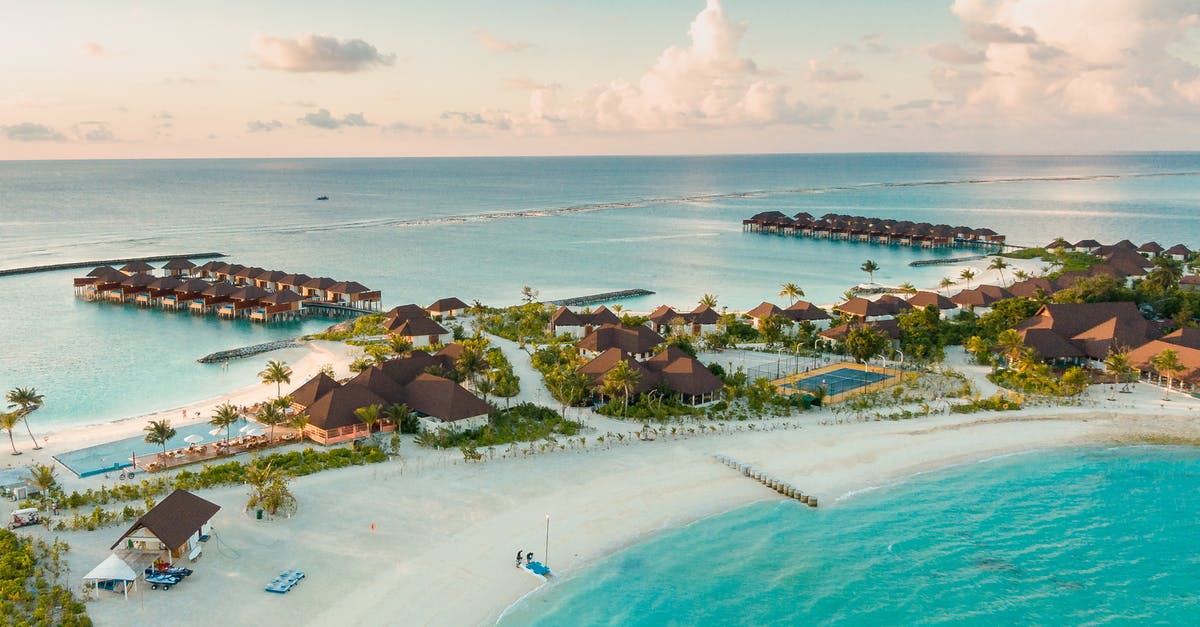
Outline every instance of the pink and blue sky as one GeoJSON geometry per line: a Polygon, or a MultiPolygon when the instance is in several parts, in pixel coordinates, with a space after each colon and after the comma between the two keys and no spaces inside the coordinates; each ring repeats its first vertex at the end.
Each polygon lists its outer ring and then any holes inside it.
{"type": "Polygon", "coordinates": [[[7,5],[5,47],[0,59],[0,159],[301,156],[371,156],[893,151],[1069,152],[1196,149],[1200,130],[1200,5],[1194,0],[843,0],[665,0],[656,2],[539,0],[428,2],[340,0],[165,2],[47,0],[7,5]]]}

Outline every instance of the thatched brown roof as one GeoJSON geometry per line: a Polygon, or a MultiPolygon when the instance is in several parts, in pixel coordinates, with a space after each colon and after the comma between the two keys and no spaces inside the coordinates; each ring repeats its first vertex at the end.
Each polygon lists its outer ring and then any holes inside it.
{"type": "Polygon", "coordinates": [[[893,315],[898,311],[891,301],[873,301],[859,297],[855,297],[842,304],[834,306],[834,311],[841,312],[854,316],[862,318],[869,317],[893,315]]]}
{"type": "Polygon", "coordinates": [[[362,284],[355,281],[339,281],[328,287],[327,290],[332,292],[344,294],[361,294],[372,290],[362,284]]]}
{"type": "Polygon", "coordinates": [[[369,390],[387,402],[385,406],[404,402],[404,393],[403,386],[386,374],[381,366],[377,365],[362,371],[344,385],[359,385],[369,390]]]}
{"type": "Polygon", "coordinates": [[[204,296],[214,297],[229,296],[239,289],[231,284],[223,282],[217,282],[211,284],[201,292],[204,296]]]}
{"type": "Polygon", "coordinates": [[[1164,251],[1164,254],[1171,255],[1177,255],[1181,256],[1186,257],[1191,254],[1192,251],[1182,244],[1177,244],[1164,251]]]}
{"type": "MultiPolygon", "coordinates": [[[[1094,359],[1100,360],[1106,358],[1109,348],[1140,346],[1147,341],[1158,338],[1160,332],[1143,317],[1135,304],[1131,302],[1109,302],[1105,303],[1068,303],[1043,305],[1033,316],[1016,325],[1015,329],[1022,332],[1031,329],[1049,329],[1063,340],[1071,343],[1080,355],[1085,354],[1094,359]]],[[[1046,357],[1058,356],[1042,353],[1046,357]]]]}
{"type": "Polygon", "coordinates": [[[261,298],[261,302],[274,305],[287,304],[304,301],[305,299],[294,291],[284,288],[261,298]]]}
{"type": "Polygon", "coordinates": [[[426,308],[429,312],[438,314],[451,312],[457,310],[465,309],[469,306],[457,297],[449,297],[437,300],[426,308]]]}
{"type": "Polygon", "coordinates": [[[138,273],[149,272],[155,269],[153,266],[143,261],[131,261],[120,268],[120,271],[128,273],[138,273]]]}
{"type": "Polygon", "coordinates": [[[807,301],[800,300],[782,310],[780,315],[794,322],[828,320],[832,317],[824,310],[807,301]]]}
{"type": "Polygon", "coordinates": [[[686,315],[690,323],[696,324],[707,325],[716,324],[719,320],[719,314],[708,305],[701,304],[686,315]]]}
{"type": "MultiPolygon", "coordinates": [[[[418,318],[429,318],[429,314],[426,310],[415,304],[411,303],[394,307],[384,314],[384,318],[385,322],[392,321],[403,321],[418,318]]],[[[398,327],[399,323],[394,326],[398,327]]]]}
{"type": "Polygon", "coordinates": [[[1072,358],[1083,356],[1083,352],[1066,339],[1047,328],[1034,328],[1021,331],[1022,339],[1025,345],[1033,349],[1044,359],[1072,358]]]}
{"type": "Polygon", "coordinates": [[[412,409],[427,416],[439,419],[443,422],[452,422],[488,414],[491,410],[491,406],[465,389],[454,381],[422,372],[404,387],[404,402],[412,409]]]}
{"type": "Polygon", "coordinates": [[[297,287],[301,287],[313,278],[305,274],[289,273],[284,275],[276,280],[277,283],[297,287]]]}
{"type": "Polygon", "coordinates": [[[1184,327],[1161,337],[1160,340],[1164,342],[1200,350],[1200,328],[1190,327],[1184,327]]]}
{"type": "Polygon", "coordinates": [[[309,424],[326,431],[342,427],[360,424],[361,422],[355,413],[356,409],[372,405],[389,406],[388,402],[362,385],[344,385],[331,389],[305,409],[310,418],[309,424]]]}
{"type": "Polygon", "coordinates": [[[746,312],[745,315],[751,318],[762,320],[770,317],[773,315],[782,315],[782,309],[772,303],[764,301],[754,308],[746,312]]]}
{"type": "Polygon", "coordinates": [[[183,281],[174,288],[177,294],[197,292],[202,292],[212,284],[201,279],[195,278],[191,278],[183,281]]]}
{"type": "Polygon", "coordinates": [[[301,287],[308,289],[314,289],[327,291],[331,287],[337,283],[334,279],[327,277],[317,277],[309,279],[301,287]]]}
{"type": "Polygon", "coordinates": [[[113,273],[119,273],[120,271],[107,265],[95,268],[86,274],[87,277],[106,278],[111,277],[113,273]]]}
{"type": "Polygon", "coordinates": [[[239,288],[229,295],[231,298],[241,301],[254,300],[258,300],[266,297],[270,295],[265,289],[250,285],[239,288]]]}
{"type": "Polygon", "coordinates": [[[622,324],[607,324],[595,329],[578,343],[578,349],[596,353],[600,353],[611,348],[619,348],[631,354],[643,354],[650,353],[654,347],[660,344],[664,341],[663,337],[646,326],[627,327],[622,324]]]}
{"type": "Polygon", "coordinates": [[[1059,289],[1055,285],[1045,278],[1039,277],[1034,277],[1011,284],[1008,288],[1009,292],[1017,297],[1028,298],[1033,298],[1037,296],[1039,289],[1045,295],[1050,295],[1059,289]]]}
{"type": "Polygon", "coordinates": [[[571,326],[580,327],[584,325],[578,314],[575,313],[565,306],[560,306],[551,317],[551,323],[555,326],[571,326]]]}
{"type": "Polygon", "coordinates": [[[220,510],[219,506],[182,489],[177,489],[136,520],[136,521],[109,549],[115,549],[125,539],[138,530],[144,528],[150,532],[171,550],[179,549],[210,520],[220,510]]]}
{"type": "Polygon", "coordinates": [[[162,266],[162,269],[167,270],[189,270],[196,267],[196,264],[185,258],[176,258],[170,260],[162,266]]]}
{"type": "Polygon", "coordinates": [[[919,291],[908,298],[907,302],[914,307],[923,308],[932,305],[942,310],[957,308],[957,305],[949,299],[935,292],[925,291],[919,291]]]}
{"type": "Polygon", "coordinates": [[[682,317],[675,309],[662,304],[648,315],[648,320],[658,325],[664,325],[669,324],[674,319],[682,317]]]}
{"type": "Polygon", "coordinates": [[[451,333],[439,324],[430,318],[413,318],[402,322],[393,330],[388,331],[393,335],[410,338],[425,336],[439,336],[451,333]]]}
{"type": "Polygon", "coordinates": [[[1141,245],[1136,251],[1142,253],[1157,254],[1163,252],[1163,247],[1154,241],[1150,241],[1141,245]]]}
{"type": "Polygon", "coordinates": [[[340,386],[336,381],[323,373],[319,373],[294,390],[290,395],[294,403],[306,408],[316,402],[316,400],[329,391],[340,386]]]}
{"type": "Polygon", "coordinates": [[[168,276],[159,278],[149,283],[146,287],[159,290],[173,290],[184,282],[177,277],[168,276]]]}
{"type": "Polygon", "coordinates": [[[391,378],[402,385],[411,381],[418,375],[431,366],[438,365],[439,361],[425,351],[415,350],[405,355],[388,360],[379,367],[391,378]]]}
{"type": "Polygon", "coordinates": [[[646,368],[659,374],[662,382],[672,391],[683,395],[698,396],[713,393],[723,388],[723,382],[696,359],[674,346],[670,346],[645,362],[646,368]]]}
{"type": "Polygon", "coordinates": [[[598,389],[604,384],[604,376],[620,361],[625,361],[634,372],[638,373],[638,383],[630,393],[636,394],[645,393],[655,388],[659,380],[658,376],[623,350],[616,348],[611,348],[602,352],[594,358],[580,366],[579,372],[591,378],[590,387],[598,389]]]}
{"type": "Polygon", "coordinates": [[[146,287],[158,279],[156,277],[150,274],[142,273],[135,273],[137,274],[130,275],[121,280],[120,283],[122,287],[131,287],[131,288],[146,287]]]}
{"type": "Polygon", "coordinates": [[[1161,340],[1155,340],[1146,343],[1130,351],[1128,355],[1130,365],[1139,370],[1149,372],[1156,372],[1151,363],[1152,359],[1163,351],[1169,349],[1175,352],[1184,370],[1173,377],[1177,381],[1182,381],[1194,385],[1200,383],[1200,349],[1174,344],[1161,340]]]}

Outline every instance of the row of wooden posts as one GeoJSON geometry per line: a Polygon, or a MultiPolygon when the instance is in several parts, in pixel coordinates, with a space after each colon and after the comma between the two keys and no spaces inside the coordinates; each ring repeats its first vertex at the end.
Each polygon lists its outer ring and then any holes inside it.
{"type": "Polygon", "coordinates": [[[759,482],[782,495],[795,499],[812,507],[818,507],[818,500],[816,496],[806,495],[799,489],[784,481],[764,473],[745,463],[725,455],[717,454],[715,458],[726,465],[759,482]]]}

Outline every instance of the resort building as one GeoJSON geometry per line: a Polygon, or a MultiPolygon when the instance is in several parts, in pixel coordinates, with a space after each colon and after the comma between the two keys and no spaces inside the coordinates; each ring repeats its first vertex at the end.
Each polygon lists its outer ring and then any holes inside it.
{"type": "Polygon", "coordinates": [[[894,347],[899,346],[900,334],[899,322],[895,319],[880,319],[864,321],[856,320],[829,328],[818,333],[818,338],[828,346],[832,346],[845,340],[850,331],[857,327],[864,326],[888,338],[894,347]]]}
{"type": "Polygon", "coordinates": [[[1102,363],[1111,350],[1119,350],[1144,344],[1159,337],[1160,332],[1143,317],[1133,302],[1108,302],[1104,303],[1072,303],[1043,305],[1034,315],[1014,327],[1020,333],[1025,345],[1034,348],[1043,359],[1074,363],[1084,363],[1089,360],[1102,363]]]}
{"type": "Polygon", "coordinates": [[[430,316],[440,316],[443,318],[455,318],[462,314],[468,307],[466,303],[456,297],[441,298],[425,308],[430,316]]]}
{"type": "Polygon", "coordinates": [[[816,219],[805,211],[790,217],[778,211],[760,212],[742,222],[744,231],[888,245],[902,245],[926,248],[967,247],[990,249],[1003,248],[1006,238],[990,229],[961,226],[938,225],[869,217],[843,215],[830,213],[816,219]]]}
{"type": "Polygon", "coordinates": [[[641,362],[619,348],[610,348],[581,366],[579,371],[592,379],[589,388],[598,393],[604,384],[604,377],[618,362],[625,361],[638,376],[638,381],[631,394],[635,395],[649,392],[661,386],[672,393],[683,403],[698,404],[716,400],[724,385],[722,381],[697,360],[673,345],[641,362]]]}
{"type": "Polygon", "coordinates": [[[1173,381],[1192,387],[1200,384],[1200,347],[1190,346],[1170,342],[1164,337],[1146,343],[1130,351],[1128,357],[1130,365],[1141,373],[1144,378],[1159,374],[1152,364],[1154,358],[1165,350],[1172,350],[1178,357],[1178,362],[1184,368],[1172,376],[1173,381]]]}
{"type": "Polygon", "coordinates": [[[764,321],[774,316],[783,316],[783,310],[773,303],[764,301],[744,314],[751,322],[751,326],[756,330],[760,329],[764,321]]]}
{"type": "Polygon", "coordinates": [[[1150,241],[1141,245],[1137,250],[1137,252],[1148,258],[1156,257],[1163,253],[1164,248],[1155,241],[1150,241]]]}
{"type": "Polygon", "coordinates": [[[391,324],[384,324],[390,336],[406,339],[414,347],[426,347],[439,346],[449,343],[452,339],[452,333],[430,318],[426,317],[419,317],[405,320],[393,319],[391,324]]]}
{"type": "Polygon", "coordinates": [[[200,537],[210,534],[209,520],[220,510],[219,506],[184,490],[177,489],[139,518],[109,549],[115,549],[123,544],[125,549],[130,552],[154,555],[167,562],[186,557],[192,561],[201,555],[200,537]]]}
{"type": "Polygon", "coordinates": [[[914,308],[911,304],[901,298],[885,295],[874,301],[859,297],[852,298],[846,302],[834,307],[834,311],[854,318],[858,320],[870,320],[895,316],[902,312],[914,308]]]}
{"type": "Polygon", "coordinates": [[[180,258],[170,260],[161,267],[165,276],[183,277],[189,275],[196,266],[196,264],[187,259],[180,258]]]}
{"type": "Polygon", "coordinates": [[[1050,281],[1041,277],[1035,277],[1016,282],[1008,286],[1008,290],[1014,297],[1029,298],[1041,298],[1049,296],[1058,291],[1058,287],[1050,281]]]}
{"type": "Polygon", "coordinates": [[[716,332],[719,315],[708,305],[701,304],[693,310],[682,314],[677,312],[674,308],[662,305],[649,314],[647,325],[657,333],[661,335],[668,335],[676,331],[688,334],[694,337],[701,337],[705,334],[716,332]]]}
{"type": "MultiPolygon", "coordinates": [[[[305,409],[310,421],[304,428],[304,436],[322,445],[328,445],[369,436],[370,431],[358,417],[354,410],[378,404],[382,409],[390,404],[364,386],[347,384],[331,389],[305,409]]],[[[378,424],[376,426],[383,429],[384,425],[378,424]]]]}
{"type": "Polygon", "coordinates": [[[1176,244],[1162,253],[1176,261],[1184,262],[1191,256],[1192,251],[1182,244],[1176,244]]]}
{"type": "Polygon", "coordinates": [[[634,327],[629,327],[622,324],[605,324],[595,329],[576,344],[580,354],[587,358],[592,358],[612,348],[618,348],[639,360],[645,360],[652,356],[655,348],[664,342],[664,338],[648,327],[641,325],[634,327]]]}
{"type": "Polygon", "coordinates": [[[565,334],[575,338],[581,338],[593,332],[595,328],[605,325],[620,324],[620,319],[604,305],[592,311],[573,312],[565,306],[561,306],[551,317],[550,324],[550,335],[557,335],[565,334]]]}
{"type": "Polygon", "coordinates": [[[1102,245],[1099,242],[1093,239],[1085,239],[1076,242],[1072,248],[1073,251],[1080,252],[1085,252],[1091,254],[1102,245]]]}
{"type": "Polygon", "coordinates": [[[941,310],[957,309],[958,305],[949,299],[935,292],[923,291],[919,291],[907,299],[908,304],[913,307],[923,309],[931,305],[941,310]]]}
{"type": "Polygon", "coordinates": [[[799,300],[788,307],[783,309],[780,315],[793,322],[801,322],[805,321],[816,323],[833,319],[830,315],[822,309],[807,301],[799,300]]]}
{"type": "Polygon", "coordinates": [[[1180,278],[1180,288],[1187,291],[1200,291],[1200,275],[1188,275],[1180,278]]]}

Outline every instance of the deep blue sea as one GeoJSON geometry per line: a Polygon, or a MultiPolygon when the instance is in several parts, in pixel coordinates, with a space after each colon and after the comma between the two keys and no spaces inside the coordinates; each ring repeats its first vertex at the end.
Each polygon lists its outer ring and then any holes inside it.
{"type": "Polygon", "coordinates": [[[660,534],[534,593],[505,614],[502,625],[1084,625],[1121,624],[1196,625],[1200,609],[1200,452],[1192,448],[1154,447],[1092,448],[1031,452],[962,465],[918,476],[896,485],[813,510],[791,501],[757,504],[660,534]]]}
{"type": "MultiPolygon", "coordinates": [[[[550,299],[638,287],[653,290],[655,295],[623,303],[642,310],[665,304],[691,308],[704,293],[714,293],[723,307],[747,308],[777,296],[781,282],[797,282],[817,303],[829,303],[866,277],[858,268],[867,257],[880,264],[877,281],[932,286],[948,271],[946,267],[909,268],[910,260],[955,254],[742,233],[741,219],[763,210],[851,213],[994,228],[1016,243],[1041,244],[1055,236],[1200,245],[1200,154],[1136,154],[1088,156],[998,156],[951,154],[873,154],[863,155],[425,159],[72,161],[0,162],[0,268],[80,260],[217,250],[239,263],[358,281],[383,292],[385,304],[420,303],[451,295],[498,305],[516,302],[526,284],[550,299]]],[[[325,321],[266,327],[81,302],[72,298],[71,281],[81,270],[0,278],[0,389],[33,385],[46,396],[46,407],[34,416],[43,427],[105,421],[171,407],[253,383],[262,361],[236,363],[229,371],[193,362],[208,352],[311,332],[325,321]]]]}

